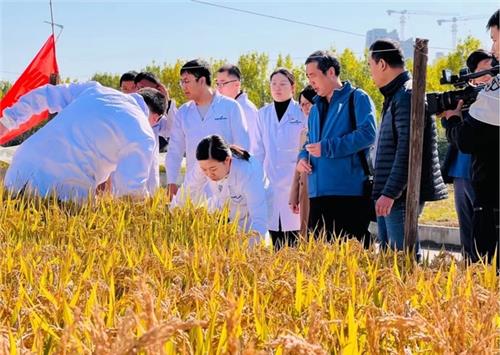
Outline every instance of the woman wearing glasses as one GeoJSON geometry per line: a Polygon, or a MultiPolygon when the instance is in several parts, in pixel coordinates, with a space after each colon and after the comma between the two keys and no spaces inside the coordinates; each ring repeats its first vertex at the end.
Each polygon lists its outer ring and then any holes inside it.
{"type": "Polygon", "coordinates": [[[301,111],[298,103],[292,99],[295,87],[295,79],[292,73],[284,68],[279,68],[272,73],[270,77],[271,94],[274,101],[260,109],[257,124],[257,142],[254,156],[263,163],[264,172],[269,181],[273,197],[268,228],[276,250],[286,244],[291,246],[295,245],[300,225],[299,215],[293,213],[288,205],[290,189],[294,175],[297,158],[301,132],[306,126],[306,119],[301,111]]]}

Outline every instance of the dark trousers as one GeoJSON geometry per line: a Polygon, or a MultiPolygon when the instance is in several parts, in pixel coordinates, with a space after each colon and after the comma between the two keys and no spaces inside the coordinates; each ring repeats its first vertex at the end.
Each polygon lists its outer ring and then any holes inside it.
{"type": "Polygon", "coordinates": [[[472,238],[473,213],[474,211],[473,203],[475,194],[470,179],[458,178],[454,178],[454,188],[455,206],[458,218],[460,230],[460,239],[463,251],[465,257],[474,259],[475,247],[472,238]]]}
{"type": "Polygon", "coordinates": [[[481,257],[486,257],[487,261],[491,262],[496,252],[497,254],[497,270],[500,270],[499,245],[500,245],[499,236],[499,210],[500,209],[486,206],[479,206],[474,208],[473,223],[472,232],[473,240],[477,249],[477,253],[473,259],[473,261],[477,261],[481,257]]]}
{"type": "Polygon", "coordinates": [[[371,204],[369,197],[361,196],[321,196],[323,197],[310,198],[309,230],[314,232],[316,239],[324,229],[327,240],[330,241],[334,238],[343,237],[354,237],[361,241],[365,247],[369,247],[371,239],[368,227],[370,222],[371,204]]]}
{"type": "Polygon", "coordinates": [[[299,231],[282,231],[281,219],[279,217],[279,230],[275,231],[269,230],[269,233],[272,239],[273,246],[276,251],[280,249],[286,245],[293,247],[297,245],[299,231]]]}

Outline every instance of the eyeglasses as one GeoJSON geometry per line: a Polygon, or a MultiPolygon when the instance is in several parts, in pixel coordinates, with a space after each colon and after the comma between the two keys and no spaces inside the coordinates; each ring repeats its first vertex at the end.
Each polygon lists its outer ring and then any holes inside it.
{"type": "Polygon", "coordinates": [[[218,82],[215,84],[217,88],[221,88],[231,83],[239,81],[237,79],[233,79],[235,80],[231,80],[226,82],[220,82],[220,83],[218,82]]]}
{"type": "Polygon", "coordinates": [[[182,87],[190,84],[192,82],[189,80],[180,80],[179,83],[180,86],[182,87]]]}

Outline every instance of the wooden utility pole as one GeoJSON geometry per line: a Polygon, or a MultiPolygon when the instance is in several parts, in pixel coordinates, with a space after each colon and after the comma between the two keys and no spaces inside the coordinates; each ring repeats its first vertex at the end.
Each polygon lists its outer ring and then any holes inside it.
{"type": "Polygon", "coordinates": [[[425,98],[426,76],[428,53],[428,40],[417,38],[415,43],[411,108],[410,139],[408,178],[407,196],[406,203],[405,234],[405,247],[414,255],[417,237],[420,196],[420,189],[422,166],[422,158],[423,142],[425,122],[425,98]]]}

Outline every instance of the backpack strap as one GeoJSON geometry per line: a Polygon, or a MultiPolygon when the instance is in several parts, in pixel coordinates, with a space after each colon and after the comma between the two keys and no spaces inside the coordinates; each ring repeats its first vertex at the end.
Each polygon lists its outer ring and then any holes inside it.
{"type": "MultiPolygon", "coordinates": [[[[349,117],[353,131],[357,129],[357,125],[355,112],[354,101],[354,97],[355,93],[358,88],[355,88],[351,93],[349,99],[349,117]]],[[[365,154],[364,151],[360,151],[359,150],[358,155],[360,158],[362,166],[366,176],[371,177],[372,175],[370,171],[369,165],[365,154]]]]}

